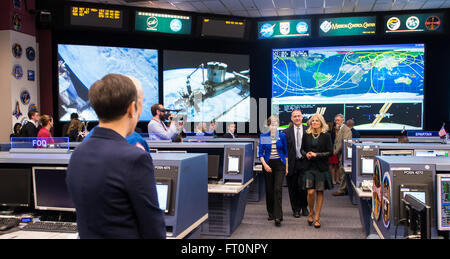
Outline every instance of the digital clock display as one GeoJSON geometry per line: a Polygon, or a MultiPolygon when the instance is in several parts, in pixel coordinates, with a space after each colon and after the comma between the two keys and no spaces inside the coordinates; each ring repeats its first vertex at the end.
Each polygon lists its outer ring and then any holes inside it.
{"type": "Polygon", "coordinates": [[[123,28],[123,21],[124,11],[116,9],[108,8],[96,8],[76,6],[70,6],[70,25],[81,26],[101,27],[108,28],[114,28],[119,29],[123,28]]]}

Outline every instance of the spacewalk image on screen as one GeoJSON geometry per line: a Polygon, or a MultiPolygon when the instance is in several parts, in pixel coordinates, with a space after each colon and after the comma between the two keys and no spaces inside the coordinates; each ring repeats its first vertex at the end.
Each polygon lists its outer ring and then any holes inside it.
{"type": "Polygon", "coordinates": [[[140,119],[142,121],[148,121],[152,119],[151,110],[152,105],[159,102],[158,71],[158,51],[151,49],[145,49],[114,47],[60,44],[58,46],[58,65],[59,117],[60,121],[70,121],[70,113],[78,113],[81,120],[86,121],[96,121],[98,118],[89,102],[88,91],[92,84],[107,74],[114,73],[136,77],[141,82],[144,93],[143,110],[140,119]]]}

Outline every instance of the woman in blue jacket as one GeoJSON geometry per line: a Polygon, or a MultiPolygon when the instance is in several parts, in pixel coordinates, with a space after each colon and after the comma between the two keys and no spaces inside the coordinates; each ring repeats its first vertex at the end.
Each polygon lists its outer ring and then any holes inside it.
{"type": "Polygon", "coordinates": [[[286,135],[282,132],[278,132],[279,120],[276,116],[271,116],[267,121],[267,125],[270,129],[269,132],[261,134],[259,142],[259,151],[258,156],[263,166],[266,190],[266,204],[268,215],[268,220],[275,220],[275,225],[280,226],[283,218],[282,211],[282,186],[283,178],[288,172],[288,153],[286,135]]]}

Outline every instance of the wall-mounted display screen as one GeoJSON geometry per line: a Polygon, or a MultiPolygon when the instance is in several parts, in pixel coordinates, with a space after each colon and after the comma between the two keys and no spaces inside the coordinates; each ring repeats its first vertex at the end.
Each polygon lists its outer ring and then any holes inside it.
{"type": "Polygon", "coordinates": [[[249,121],[250,113],[250,81],[249,56],[245,55],[199,52],[175,51],[164,51],[164,70],[163,74],[164,82],[164,105],[166,109],[177,109],[182,111],[178,115],[186,115],[189,122],[209,122],[214,120],[224,122],[245,122],[249,121]]]}
{"type": "Polygon", "coordinates": [[[136,11],[135,16],[135,30],[138,31],[156,32],[178,34],[191,34],[192,16],[187,16],[171,14],[158,13],[144,12],[136,11]]]}
{"type": "Polygon", "coordinates": [[[70,115],[75,112],[79,114],[81,120],[94,121],[99,120],[89,102],[88,91],[92,84],[107,74],[114,73],[133,76],[141,82],[143,88],[144,94],[143,110],[140,119],[142,121],[148,121],[152,119],[151,110],[151,106],[156,103],[159,103],[158,70],[158,51],[153,49],[145,49],[114,47],[60,44],[58,44],[58,87],[59,117],[60,121],[70,121],[70,115]]]}
{"type": "Polygon", "coordinates": [[[272,113],[280,115],[280,126],[287,125],[292,107],[304,108],[307,115],[314,112],[322,113],[327,121],[333,121],[335,114],[340,113],[344,114],[346,119],[353,119],[357,130],[406,130],[423,129],[424,73],[425,59],[424,52],[424,44],[400,44],[398,45],[380,45],[279,49],[273,49],[272,94],[272,113]],[[288,117],[287,121],[282,120],[282,116],[288,117]]]}
{"type": "Polygon", "coordinates": [[[215,18],[206,18],[206,17],[202,19],[201,35],[206,37],[210,36],[215,37],[226,37],[243,39],[245,37],[246,25],[246,20],[219,19],[215,18]]]}
{"type": "Polygon", "coordinates": [[[97,8],[77,6],[70,6],[70,25],[95,27],[110,28],[120,29],[123,28],[124,13],[125,11],[117,9],[109,8],[97,8]]]}
{"type": "Polygon", "coordinates": [[[369,16],[365,17],[351,17],[329,18],[319,19],[319,36],[344,36],[367,35],[374,35],[376,32],[376,16],[369,16]]]}
{"type": "Polygon", "coordinates": [[[427,14],[415,14],[399,15],[395,15],[385,16],[384,19],[385,32],[390,34],[395,33],[405,33],[442,32],[443,30],[443,13],[429,13],[427,14]]]}
{"type": "Polygon", "coordinates": [[[258,22],[258,39],[279,38],[295,37],[299,37],[310,36],[311,30],[311,21],[308,19],[300,19],[298,20],[291,20],[269,21],[262,21],[258,22]]]}

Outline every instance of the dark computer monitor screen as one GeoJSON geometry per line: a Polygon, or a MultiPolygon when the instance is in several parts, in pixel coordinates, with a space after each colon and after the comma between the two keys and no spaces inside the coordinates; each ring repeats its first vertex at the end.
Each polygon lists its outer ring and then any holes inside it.
{"type": "Polygon", "coordinates": [[[221,53],[178,51],[164,51],[164,57],[163,62],[164,70],[163,74],[164,98],[164,105],[166,109],[182,110],[177,115],[186,116],[188,122],[209,122],[213,121],[220,122],[248,122],[250,118],[250,80],[249,55],[221,53]]]}
{"type": "Polygon", "coordinates": [[[159,101],[158,72],[158,50],[152,49],[144,49],[117,47],[58,44],[58,85],[59,121],[69,121],[71,113],[77,112],[81,120],[86,121],[96,121],[98,118],[89,101],[88,92],[93,83],[100,79],[107,74],[113,73],[132,76],[138,79],[142,85],[144,94],[143,109],[140,118],[141,121],[148,121],[152,119],[151,106],[159,101]]]}
{"type": "MultiPolygon", "coordinates": [[[[425,57],[425,44],[392,44],[384,45],[337,46],[272,49],[272,93],[271,106],[272,114],[280,114],[280,119],[287,107],[298,106],[312,106],[306,113],[319,112],[326,118],[342,112],[346,119],[353,119],[355,123],[354,128],[358,130],[419,130],[423,128],[424,93],[425,83],[424,77],[425,57]]],[[[281,126],[286,125],[280,120],[281,126]]]]}
{"type": "Polygon", "coordinates": [[[438,189],[437,194],[437,204],[438,204],[437,208],[438,218],[437,217],[438,223],[438,229],[442,231],[450,231],[450,174],[437,174],[437,185],[438,189]]]}
{"type": "Polygon", "coordinates": [[[35,208],[39,210],[68,211],[75,211],[75,206],[69,194],[66,184],[66,168],[33,168],[33,178],[34,192],[35,208]]]}
{"type": "Polygon", "coordinates": [[[421,239],[431,239],[431,207],[426,204],[419,199],[417,199],[415,195],[407,194],[402,200],[403,204],[404,204],[407,216],[406,224],[408,227],[408,235],[420,235],[421,239]]]}
{"type": "Polygon", "coordinates": [[[168,213],[170,209],[170,203],[171,183],[171,179],[159,178],[157,179],[156,180],[156,188],[158,199],[158,201],[160,209],[166,213],[168,213]]]}
{"type": "Polygon", "coordinates": [[[30,200],[31,196],[31,169],[5,168],[0,168],[0,206],[23,207],[29,207],[31,202],[30,200]]]}
{"type": "Polygon", "coordinates": [[[218,155],[208,155],[208,178],[216,179],[219,178],[219,168],[220,156],[218,155]]]}

